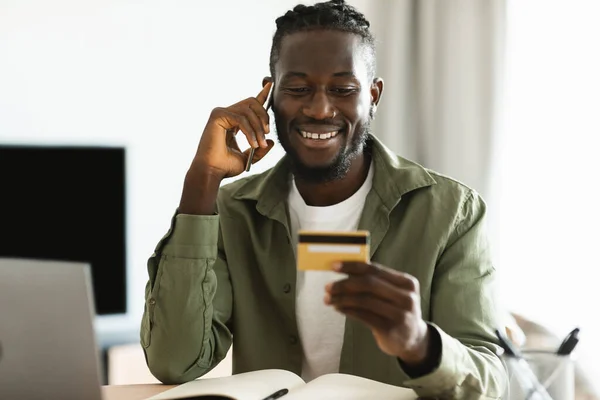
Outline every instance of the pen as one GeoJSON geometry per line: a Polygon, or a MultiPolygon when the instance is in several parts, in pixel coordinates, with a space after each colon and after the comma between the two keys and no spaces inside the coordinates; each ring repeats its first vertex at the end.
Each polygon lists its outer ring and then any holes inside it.
{"type": "MultiPolygon", "coordinates": [[[[247,172],[250,170],[255,151],[256,149],[252,147],[251,146],[250,151],[248,157],[245,171],[247,172]]],[[[269,90],[269,92],[266,101],[266,111],[268,111],[271,105],[271,103],[273,92],[274,82],[269,90]]]]}
{"type": "Polygon", "coordinates": [[[518,359],[522,358],[522,356],[520,352],[504,334],[498,329],[496,329],[495,333],[499,340],[504,351],[508,356],[518,358],[518,359]]]}
{"type": "Polygon", "coordinates": [[[289,392],[288,389],[282,389],[264,398],[263,400],[273,400],[278,399],[283,396],[289,392]]]}
{"type": "Polygon", "coordinates": [[[556,353],[558,355],[565,356],[570,355],[576,346],[579,341],[579,334],[580,328],[576,328],[571,331],[563,341],[559,347],[556,353]]]}

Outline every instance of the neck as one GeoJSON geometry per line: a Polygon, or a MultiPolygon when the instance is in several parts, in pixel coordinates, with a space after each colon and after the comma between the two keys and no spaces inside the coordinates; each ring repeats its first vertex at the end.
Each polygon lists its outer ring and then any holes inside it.
{"type": "Polygon", "coordinates": [[[295,182],[299,192],[307,205],[318,207],[329,206],[340,203],[350,197],[359,190],[365,181],[368,174],[371,158],[367,152],[363,152],[353,160],[350,168],[344,178],[324,183],[317,183],[300,180],[296,180],[295,182]]]}

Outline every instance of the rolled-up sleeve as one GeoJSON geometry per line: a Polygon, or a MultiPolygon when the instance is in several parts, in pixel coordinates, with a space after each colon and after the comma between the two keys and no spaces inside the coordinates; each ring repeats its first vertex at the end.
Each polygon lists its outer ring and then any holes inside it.
{"type": "Polygon", "coordinates": [[[232,292],[227,264],[220,245],[219,216],[201,216],[177,214],[173,217],[169,231],[158,244],[154,253],[148,261],[149,280],[146,286],[144,313],[141,326],[141,343],[144,349],[148,366],[153,375],[165,384],[181,383],[195,379],[211,370],[225,357],[231,345],[232,335],[228,326],[232,311],[232,292]]]}

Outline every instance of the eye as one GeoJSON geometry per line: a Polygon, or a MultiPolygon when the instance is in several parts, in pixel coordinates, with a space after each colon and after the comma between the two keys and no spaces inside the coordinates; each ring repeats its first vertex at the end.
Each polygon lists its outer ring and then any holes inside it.
{"type": "Polygon", "coordinates": [[[303,94],[307,93],[310,89],[307,87],[287,87],[289,88],[284,88],[284,92],[285,91],[289,93],[298,95],[299,94],[303,94]]]}
{"type": "Polygon", "coordinates": [[[360,90],[359,89],[354,87],[337,87],[330,90],[333,92],[339,95],[348,95],[356,93],[360,90]]]}

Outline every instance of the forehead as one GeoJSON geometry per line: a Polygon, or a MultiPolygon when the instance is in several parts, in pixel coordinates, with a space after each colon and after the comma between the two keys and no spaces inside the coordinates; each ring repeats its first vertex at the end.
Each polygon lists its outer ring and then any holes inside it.
{"type": "Polygon", "coordinates": [[[367,71],[367,58],[366,46],[359,35],[351,33],[333,30],[312,30],[293,33],[283,37],[280,48],[276,70],[280,75],[290,71],[304,73],[310,76],[317,75],[331,75],[337,72],[352,72],[359,77],[366,77],[367,71]]]}

